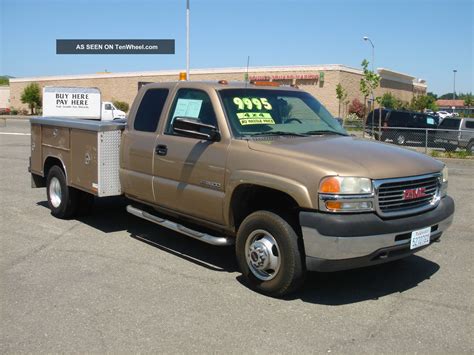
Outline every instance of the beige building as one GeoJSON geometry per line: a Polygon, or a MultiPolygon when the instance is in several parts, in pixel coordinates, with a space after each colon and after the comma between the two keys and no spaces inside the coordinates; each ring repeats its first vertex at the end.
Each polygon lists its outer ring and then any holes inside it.
{"type": "Polygon", "coordinates": [[[10,107],[11,106],[10,99],[10,87],[8,86],[0,86],[0,110],[3,110],[10,107]]]}
{"type": "MultiPolygon", "coordinates": [[[[348,103],[357,98],[363,102],[363,98],[359,90],[359,83],[362,76],[361,70],[342,65],[327,65],[311,66],[254,67],[248,68],[248,76],[250,80],[269,80],[279,82],[283,85],[296,85],[301,89],[309,92],[322,102],[335,116],[339,115],[339,103],[336,97],[336,87],[339,82],[347,91],[348,95],[346,100],[342,103],[340,115],[344,115],[347,110],[348,103]]],[[[149,82],[173,81],[178,80],[179,70],[115,73],[102,73],[86,75],[73,75],[21,78],[10,79],[11,94],[10,105],[15,108],[27,108],[20,100],[22,91],[29,83],[36,82],[42,87],[47,86],[71,86],[98,87],[102,93],[102,100],[107,101],[120,100],[131,104],[141,83],[149,82]]],[[[375,91],[375,96],[379,96],[386,92],[392,92],[395,96],[404,101],[410,101],[414,94],[426,93],[427,86],[423,81],[417,80],[412,76],[379,67],[378,72],[381,77],[381,86],[375,91]]],[[[216,69],[197,69],[191,70],[190,75],[191,80],[216,80],[241,81],[245,80],[247,68],[218,68],[216,69]]]]}

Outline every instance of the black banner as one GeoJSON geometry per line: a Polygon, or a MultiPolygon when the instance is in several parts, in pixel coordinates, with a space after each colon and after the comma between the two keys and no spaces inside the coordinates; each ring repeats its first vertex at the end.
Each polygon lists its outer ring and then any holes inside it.
{"type": "Polygon", "coordinates": [[[121,39],[120,40],[114,39],[56,39],[56,54],[175,54],[175,40],[171,39],[151,39],[141,40],[133,39],[129,40],[121,39]]]}

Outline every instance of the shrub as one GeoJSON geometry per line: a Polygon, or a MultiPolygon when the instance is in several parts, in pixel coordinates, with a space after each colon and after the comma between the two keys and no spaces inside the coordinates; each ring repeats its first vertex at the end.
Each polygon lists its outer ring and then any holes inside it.
{"type": "Polygon", "coordinates": [[[365,112],[365,108],[363,104],[356,98],[352,101],[352,102],[349,107],[349,114],[354,114],[358,117],[360,118],[364,117],[365,112]]]}
{"type": "Polygon", "coordinates": [[[10,115],[18,115],[18,110],[16,108],[10,107],[10,115]]]}
{"type": "Polygon", "coordinates": [[[128,112],[129,108],[129,104],[125,102],[116,100],[112,102],[116,108],[125,112],[128,112]]]}
{"type": "Polygon", "coordinates": [[[31,83],[25,87],[21,96],[21,102],[25,104],[27,104],[31,111],[32,116],[35,112],[35,109],[41,107],[41,95],[40,90],[41,92],[39,85],[36,83],[31,83]]]}

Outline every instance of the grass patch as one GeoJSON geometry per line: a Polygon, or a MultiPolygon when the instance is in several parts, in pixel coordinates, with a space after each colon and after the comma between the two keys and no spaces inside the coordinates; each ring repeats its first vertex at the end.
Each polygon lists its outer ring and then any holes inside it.
{"type": "Polygon", "coordinates": [[[432,157],[437,158],[447,158],[468,159],[473,159],[474,157],[471,153],[470,151],[464,150],[452,152],[448,151],[449,152],[443,152],[434,150],[430,153],[432,157]]]}

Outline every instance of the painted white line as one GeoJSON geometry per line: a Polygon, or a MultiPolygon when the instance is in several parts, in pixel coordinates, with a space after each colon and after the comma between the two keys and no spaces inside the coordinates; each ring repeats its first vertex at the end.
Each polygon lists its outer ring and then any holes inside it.
{"type": "Polygon", "coordinates": [[[32,134],[28,133],[24,133],[8,132],[0,132],[0,135],[16,135],[25,136],[29,136],[32,134]]]}

